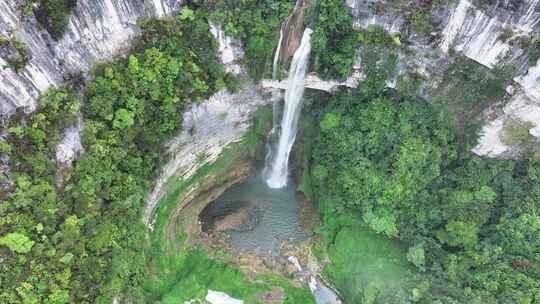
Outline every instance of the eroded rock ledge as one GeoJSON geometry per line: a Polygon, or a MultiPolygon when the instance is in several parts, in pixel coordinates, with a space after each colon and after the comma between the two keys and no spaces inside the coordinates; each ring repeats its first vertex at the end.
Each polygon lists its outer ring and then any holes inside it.
{"type": "MultiPolygon", "coordinates": [[[[340,87],[356,88],[363,77],[359,66],[355,68],[353,74],[344,81],[328,80],[324,80],[320,78],[315,74],[312,73],[308,75],[305,80],[305,87],[307,88],[329,92],[333,92],[340,87]]],[[[275,80],[265,79],[261,81],[261,86],[264,88],[269,88],[285,90],[287,87],[287,80],[275,80]]]]}
{"type": "Polygon", "coordinates": [[[248,151],[244,151],[235,154],[233,159],[231,160],[221,169],[204,176],[202,179],[190,185],[182,194],[178,199],[175,210],[169,217],[165,226],[164,231],[159,231],[156,233],[164,233],[167,240],[165,250],[171,246],[178,248],[179,245],[174,242],[178,239],[179,232],[183,232],[187,234],[188,242],[194,242],[194,239],[199,236],[202,231],[201,226],[198,221],[199,215],[207,205],[216,199],[228,189],[235,184],[243,181],[255,172],[254,155],[248,151]],[[181,228],[177,232],[177,227],[181,228]]]}
{"type": "Polygon", "coordinates": [[[154,189],[149,196],[147,204],[144,210],[143,219],[147,226],[152,227],[152,214],[159,200],[167,191],[166,185],[169,180],[176,179],[188,180],[204,165],[214,163],[229,144],[240,141],[253,122],[253,115],[259,107],[272,101],[271,97],[264,97],[255,85],[248,85],[237,94],[221,91],[202,103],[193,105],[184,115],[182,133],[171,141],[168,146],[168,153],[172,156],[162,171],[154,189]]]}

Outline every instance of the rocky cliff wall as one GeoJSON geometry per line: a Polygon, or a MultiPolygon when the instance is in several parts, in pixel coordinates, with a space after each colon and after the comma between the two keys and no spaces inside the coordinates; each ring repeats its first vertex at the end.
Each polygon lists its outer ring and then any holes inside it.
{"type": "Polygon", "coordinates": [[[160,199],[167,191],[167,182],[176,179],[187,180],[196,173],[198,169],[207,164],[215,162],[219,157],[224,149],[230,144],[241,140],[253,121],[253,114],[259,106],[270,103],[271,99],[262,97],[257,87],[248,84],[238,94],[232,94],[221,90],[203,103],[193,105],[184,115],[182,133],[172,140],[168,146],[168,153],[172,156],[163,169],[158,179],[155,187],[149,196],[144,211],[143,217],[145,224],[151,227],[153,219],[152,215],[160,199]]]}
{"type": "MultiPolygon", "coordinates": [[[[512,92],[513,96],[503,110],[488,118],[478,146],[472,151],[480,155],[495,156],[511,155],[514,148],[503,143],[501,139],[505,122],[511,119],[532,122],[535,126],[528,131],[531,135],[540,139],[540,60],[531,66],[528,61],[532,49],[519,41],[526,41],[532,37],[540,37],[540,0],[498,0],[492,5],[482,5],[479,1],[469,0],[458,0],[455,4],[440,8],[432,17],[436,25],[427,38],[414,32],[407,22],[409,16],[415,13],[402,6],[421,3],[422,1],[406,2],[378,0],[365,1],[359,0],[346,0],[347,4],[351,7],[356,18],[354,28],[365,29],[371,25],[381,26],[391,33],[405,35],[412,44],[413,56],[400,55],[400,72],[405,72],[410,65],[428,79],[436,79],[444,72],[449,52],[453,50],[489,68],[501,63],[511,63],[519,68],[514,79],[516,85],[512,92]]],[[[426,85],[437,85],[431,82],[426,85]]]]}
{"type": "Polygon", "coordinates": [[[37,22],[34,16],[23,16],[21,10],[26,1],[22,0],[1,0],[0,5],[0,36],[6,39],[17,39],[24,44],[28,52],[30,59],[24,68],[17,72],[9,66],[8,60],[10,49],[0,48],[0,87],[0,117],[7,117],[19,108],[29,111],[35,110],[37,97],[50,86],[61,83],[69,74],[87,71],[98,61],[110,59],[120,51],[129,47],[129,41],[137,31],[136,21],[139,17],[158,16],[168,15],[179,8],[182,0],[95,0],[79,1],[76,8],[70,18],[66,33],[60,41],[55,41],[37,22]]]}
{"type": "MultiPolygon", "coordinates": [[[[479,154],[497,156],[511,150],[492,136],[500,137],[501,126],[507,118],[528,120],[537,118],[533,115],[524,116],[523,112],[532,113],[540,111],[540,61],[532,66],[527,65],[529,50],[519,43],[510,43],[526,36],[538,36],[540,31],[540,0],[498,0],[494,5],[482,6],[477,0],[459,0],[452,5],[439,8],[434,17],[437,26],[427,39],[411,31],[407,23],[408,12],[402,8],[404,1],[368,0],[346,0],[356,17],[353,27],[360,29],[374,24],[384,27],[388,32],[407,35],[415,50],[415,55],[411,58],[399,57],[410,64],[400,62],[400,67],[404,70],[411,65],[430,78],[440,72],[449,51],[453,49],[487,67],[492,67],[499,62],[512,62],[520,68],[514,79],[519,85],[508,107],[485,126],[485,137],[475,151],[479,154]],[[509,32],[512,37],[500,39],[509,32]]],[[[33,16],[22,17],[21,10],[24,0],[5,0],[0,2],[0,36],[5,37],[15,37],[26,45],[30,58],[29,62],[19,73],[9,67],[6,59],[9,55],[5,48],[0,48],[0,65],[5,67],[0,71],[0,116],[5,118],[19,108],[30,112],[34,109],[38,95],[52,85],[61,83],[70,74],[89,70],[97,61],[110,59],[129,46],[129,41],[137,31],[136,21],[139,17],[169,15],[180,7],[182,0],[98,0],[80,1],[69,21],[67,32],[60,41],[54,41],[45,30],[41,29],[33,16]]],[[[213,26],[213,30],[223,46],[232,42],[213,26]]],[[[236,49],[221,49],[224,55],[224,62],[228,61],[236,49]]],[[[540,132],[540,120],[534,120],[536,127],[529,132],[536,137],[540,132]]],[[[239,66],[230,65],[231,71],[239,72],[239,66]]]]}

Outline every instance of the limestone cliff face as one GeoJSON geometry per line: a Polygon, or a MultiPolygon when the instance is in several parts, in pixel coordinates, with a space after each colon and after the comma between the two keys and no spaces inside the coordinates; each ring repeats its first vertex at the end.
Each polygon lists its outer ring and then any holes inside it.
{"type": "Polygon", "coordinates": [[[153,190],[150,194],[144,210],[143,219],[148,226],[152,227],[153,213],[160,199],[167,191],[167,182],[172,179],[189,180],[203,165],[215,162],[229,144],[240,141],[252,123],[252,114],[262,105],[269,103],[270,99],[262,97],[255,86],[247,85],[238,94],[231,94],[225,91],[218,92],[200,104],[195,104],[184,114],[183,125],[183,131],[168,144],[168,151],[171,157],[163,169],[153,190]]]}
{"type": "MultiPolygon", "coordinates": [[[[376,0],[344,0],[356,17],[353,26],[358,29],[374,24],[382,26],[390,32],[408,35],[416,54],[410,58],[401,57],[400,67],[403,72],[411,65],[430,79],[439,74],[445,63],[446,54],[453,49],[489,68],[500,62],[512,62],[520,68],[514,79],[518,85],[511,102],[500,115],[486,124],[485,135],[475,152],[479,154],[496,156],[506,153],[509,149],[499,139],[504,121],[510,117],[531,121],[537,125],[529,132],[536,137],[540,134],[540,119],[534,113],[540,112],[540,61],[531,67],[527,64],[528,50],[521,47],[519,43],[510,43],[511,39],[540,34],[540,0],[499,0],[490,6],[481,6],[479,0],[460,0],[451,6],[441,8],[436,15],[437,28],[427,40],[409,30],[405,10],[396,9],[396,5],[404,5],[402,1],[376,0]],[[512,38],[504,40],[499,37],[511,28],[512,38]]],[[[0,4],[0,36],[5,37],[15,37],[27,46],[31,60],[19,73],[9,67],[6,60],[9,55],[5,49],[0,47],[0,79],[0,119],[9,116],[18,108],[30,111],[36,108],[38,95],[52,85],[60,84],[69,74],[87,71],[98,61],[110,59],[129,46],[129,41],[137,31],[136,21],[139,17],[168,15],[179,9],[183,0],[96,0],[78,1],[78,5],[70,19],[67,31],[61,41],[54,41],[46,31],[39,26],[33,16],[23,17],[20,10],[25,0],[2,0],[0,4]]],[[[213,29],[221,43],[229,43],[222,33],[213,29]]],[[[226,59],[237,49],[221,49],[226,59]]],[[[231,71],[239,72],[239,67],[231,64],[231,71]]]]}
{"type": "Polygon", "coordinates": [[[34,16],[22,16],[21,9],[26,2],[22,0],[1,0],[0,5],[0,36],[7,38],[16,38],[25,44],[31,59],[24,69],[18,72],[9,67],[6,58],[8,57],[7,50],[0,51],[0,90],[0,117],[10,116],[17,108],[22,108],[27,111],[35,110],[37,97],[50,86],[61,83],[67,74],[88,71],[97,61],[110,59],[121,50],[129,47],[129,41],[137,31],[136,22],[139,17],[148,16],[161,16],[170,14],[180,6],[182,0],[94,0],[78,1],[77,6],[69,20],[67,31],[60,41],[56,41],[43,29],[39,26],[34,16]]]}
{"type": "Polygon", "coordinates": [[[467,0],[461,0],[452,12],[443,31],[443,38],[440,46],[443,51],[447,51],[451,45],[466,56],[488,67],[501,62],[511,62],[519,66],[519,71],[514,79],[519,85],[513,97],[497,118],[491,121],[485,126],[479,144],[473,151],[480,155],[496,156],[508,154],[512,147],[505,145],[501,139],[505,121],[509,119],[517,119],[531,122],[536,125],[529,130],[530,134],[540,139],[540,59],[532,68],[527,64],[528,54],[527,50],[522,49],[519,44],[506,42],[501,40],[502,32],[511,29],[512,37],[508,41],[514,38],[534,35],[538,36],[540,31],[540,0],[498,1],[496,6],[483,11],[467,0]]]}
{"type": "Polygon", "coordinates": [[[347,4],[351,7],[356,18],[354,28],[364,29],[371,25],[380,25],[392,34],[407,34],[415,52],[413,57],[400,56],[400,68],[402,72],[413,66],[428,79],[435,79],[443,72],[448,52],[452,49],[485,66],[490,68],[499,63],[511,63],[519,67],[514,79],[516,83],[511,100],[499,114],[489,117],[478,146],[472,151],[480,155],[497,156],[509,154],[513,148],[504,144],[501,139],[504,122],[511,118],[532,122],[536,126],[529,130],[530,134],[540,139],[540,59],[533,67],[528,64],[529,51],[519,43],[510,43],[526,37],[540,36],[540,0],[501,0],[490,6],[481,6],[479,2],[474,0],[458,0],[454,6],[441,8],[435,17],[438,27],[427,39],[419,36],[408,28],[403,8],[396,8],[396,1],[374,0],[375,1],[347,0],[347,4]],[[501,38],[511,32],[511,37],[501,38]]]}

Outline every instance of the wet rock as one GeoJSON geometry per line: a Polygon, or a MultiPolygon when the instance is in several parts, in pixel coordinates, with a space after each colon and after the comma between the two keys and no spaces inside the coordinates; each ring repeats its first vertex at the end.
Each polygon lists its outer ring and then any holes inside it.
{"type": "Polygon", "coordinates": [[[304,23],[304,11],[308,5],[309,1],[305,0],[297,0],[295,7],[292,13],[285,21],[283,31],[283,38],[281,47],[283,52],[280,52],[280,62],[287,62],[291,58],[298,47],[299,47],[303,34],[305,28],[304,23]]]}
{"type": "Polygon", "coordinates": [[[219,48],[218,52],[219,52],[221,58],[221,62],[225,65],[225,71],[229,72],[239,75],[242,71],[242,67],[236,62],[243,58],[244,54],[241,42],[237,39],[230,36],[226,35],[221,25],[210,22],[210,31],[215,38],[218,42],[219,48]]]}
{"type": "Polygon", "coordinates": [[[248,202],[242,202],[242,207],[235,210],[228,214],[214,218],[213,230],[216,232],[222,232],[231,230],[243,232],[253,230],[256,226],[258,222],[258,217],[257,215],[261,212],[258,208],[252,205],[248,202]]]}

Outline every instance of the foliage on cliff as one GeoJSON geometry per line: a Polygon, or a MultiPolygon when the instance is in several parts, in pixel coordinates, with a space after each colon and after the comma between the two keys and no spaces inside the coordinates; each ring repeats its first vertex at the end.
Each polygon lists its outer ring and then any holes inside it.
{"type": "Polygon", "coordinates": [[[11,37],[7,38],[0,35],[0,51],[4,52],[7,54],[4,59],[13,70],[19,72],[27,65],[31,58],[29,52],[25,43],[21,40],[16,37],[11,37]]]}
{"type": "Polygon", "coordinates": [[[226,33],[240,39],[243,43],[245,52],[246,66],[251,77],[255,79],[259,79],[270,76],[274,48],[277,44],[279,35],[279,31],[281,24],[287,15],[292,11],[295,1],[291,0],[284,1],[272,0],[245,0],[241,1],[229,0],[216,0],[212,1],[190,0],[191,3],[207,11],[210,15],[212,21],[222,25],[226,33]]]}
{"type": "Polygon", "coordinates": [[[35,15],[38,21],[50,34],[55,40],[61,39],[68,26],[68,20],[77,4],[77,0],[31,0],[26,6],[32,7],[35,3],[36,7],[34,10],[35,15]]]}
{"type": "Polygon", "coordinates": [[[0,206],[0,303],[109,303],[121,290],[133,295],[135,301],[142,299],[132,287],[140,285],[146,276],[146,230],[140,220],[140,208],[146,193],[162,162],[162,144],[180,129],[183,112],[189,104],[207,97],[219,87],[224,73],[216,55],[216,46],[205,19],[197,13],[193,18],[173,18],[162,21],[153,20],[142,23],[144,31],[134,48],[132,55],[97,68],[94,80],[88,84],[84,93],[84,105],[81,110],[84,117],[83,142],[86,152],[74,165],[72,169],[56,170],[55,150],[65,128],[75,123],[80,104],[69,89],[53,89],[41,98],[39,110],[29,115],[22,114],[9,122],[7,142],[2,144],[2,153],[8,155],[11,168],[3,182],[14,181],[10,191],[2,194],[0,206]]]}
{"type": "Polygon", "coordinates": [[[306,21],[309,26],[313,27],[312,42],[312,59],[313,67],[320,76],[325,79],[344,79],[349,75],[355,58],[356,48],[358,44],[357,34],[352,29],[353,20],[352,13],[343,0],[316,0],[311,6],[306,21]]]}
{"type": "Polygon", "coordinates": [[[434,101],[446,105],[449,112],[448,118],[456,132],[456,137],[458,138],[460,150],[467,154],[476,144],[477,136],[483,118],[481,113],[490,106],[503,101],[508,95],[505,88],[512,82],[512,76],[515,71],[514,67],[510,65],[496,65],[493,69],[489,69],[463,56],[457,56],[443,76],[441,84],[436,89],[434,93],[434,101]]]}
{"type": "MultiPolygon", "coordinates": [[[[361,272],[353,272],[356,261],[347,258],[360,248],[362,232],[355,223],[359,221],[373,231],[399,239],[409,246],[408,259],[418,270],[408,275],[408,293],[395,295],[401,302],[410,301],[421,303],[534,303],[540,300],[540,258],[537,253],[540,243],[540,160],[532,157],[517,161],[485,159],[459,152],[463,143],[456,136],[457,130],[449,117],[463,114],[459,112],[449,112],[441,105],[399,95],[378,85],[385,80],[372,77],[383,75],[384,64],[377,64],[358,90],[334,96],[320,115],[319,132],[313,146],[311,178],[323,211],[324,225],[320,230],[327,241],[332,263],[327,271],[350,303],[372,303],[385,302],[392,290],[382,290],[380,286],[352,285],[348,282],[361,282],[361,272]],[[357,228],[358,234],[349,232],[357,228]]],[[[482,107],[484,94],[498,94],[499,90],[493,91],[494,80],[478,71],[474,88],[463,86],[460,94],[466,102],[482,107]]],[[[363,59],[369,53],[365,49],[363,59]]],[[[378,55],[389,60],[384,54],[378,55]]]]}

